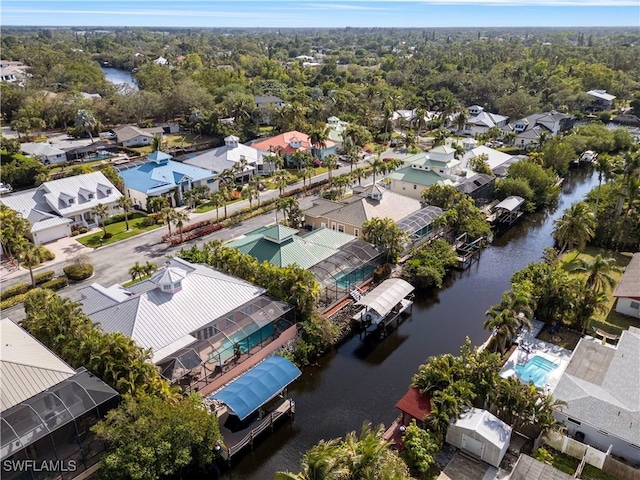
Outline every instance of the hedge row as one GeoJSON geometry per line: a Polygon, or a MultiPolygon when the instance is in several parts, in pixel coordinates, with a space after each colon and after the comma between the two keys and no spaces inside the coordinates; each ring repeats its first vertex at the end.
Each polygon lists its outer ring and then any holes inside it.
{"type": "Polygon", "coordinates": [[[25,282],[21,282],[5,289],[0,292],[0,301],[3,301],[18,295],[24,294],[30,289],[31,285],[25,282]]]}
{"type": "Polygon", "coordinates": [[[46,282],[40,285],[40,288],[50,289],[56,291],[67,286],[68,284],[68,278],[65,276],[61,276],[46,282]]]}
{"type": "Polygon", "coordinates": [[[34,280],[36,285],[38,285],[42,284],[51,280],[55,277],[55,271],[51,270],[34,275],[34,280]]]}
{"type": "Polygon", "coordinates": [[[65,266],[63,270],[65,274],[70,280],[75,281],[81,281],[85,279],[90,277],[93,273],[94,269],[92,265],[87,263],[82,264],[73,264],[65,266]]]}
{"type": "Polygon", "coordinates": [[[15,295],[5,300],[1,301],[0,302],[0,310],[3,310],[14,306],[18,304],[23,302],[26,297],[26,293],[22,293],[22,294],[15,295]]]}
{"type": "MultiPolygon", "coordinates": [[[[200,226],[196,229],[191,230],[186,233],[183,232],[182,235],[178,234],[173,234],[169,240],[170,245],[178,245],[187,241],[212,233],[221,229],[225,226],[221,223],[210,223],[206,222],[205,225],[200,226]]],[[[163,241],[167,241],[169,235],[163,236],[163,237],[163,241]],[[166,240],[164,237],[168,237],[166,240]]]]}

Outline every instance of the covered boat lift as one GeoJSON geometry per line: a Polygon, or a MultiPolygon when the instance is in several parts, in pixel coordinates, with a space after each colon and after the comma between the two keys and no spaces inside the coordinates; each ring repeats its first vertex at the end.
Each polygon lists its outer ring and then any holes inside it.
{"type": "Polygon", "coordinates": [[[220,446],[219,453],[229,462],[231,457],[248,445],[253,446],[254,439],[269,427],[273,428],[275,422],[285,414],[293,415],[295,411],[295,402],[286,396],[286,388],[301,375],[301,371],[290,361],[280,356],[271,356],[234,380],[223,388],[208,397],[213,400],[222,403],[226,406],[220,415],[220,428],[224,438],[224,444],[220,446]],[[268,403],[280,395],[283,400],[270,414],[266,414],[261,410],[268,403]],[[234,428],[227,428],[228,424],[233,424],[234,428]]]}
{"type": "Polygon", "coordinates": [[[398,319],[402,313],[412,309],[413,302],[409,297],[415,289],[412,285],[400,278],[394,278],[386,280],[357,301],[355,305],[365,307],[351,318],[356,322],[359,323],[362,328],[366,332],[381,328],[383,332],[392,321],[398,319]]]}
{"type": "Polygon", "coordinates": [[[524,198],[517,196],[509,196],[494,207],[495,217],[495,222],[509,225],[512,225],[523,213],[521,209],[525,202],[524,198]]]}

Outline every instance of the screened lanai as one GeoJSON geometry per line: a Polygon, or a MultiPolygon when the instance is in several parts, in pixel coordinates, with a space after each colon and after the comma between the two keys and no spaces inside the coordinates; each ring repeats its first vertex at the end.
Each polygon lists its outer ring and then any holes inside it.
{"type": "Polygon", "coordinates": [[[264,296],[260,296],[239,308],[216,320],[196,333],[195,341],[157,362],[163,377],[189,391],[200,388],[219,376],[243,355],[247,355],[267,344],[294,323],[292,308],[288,304],[264,296]]]}
{"type": "Polygon", "coordinates": [[[321,302],[327,305],[348,294],[353,287],[371,278],[375,269],[379,266],[382,260],[382,254],[374,245],[361,240],[355,239],[340,247],[338,252],[310,268],[323,289],[321,302]]]}
{"type": "Polygon", "coordinates": [[[408,235],[411,246],[416,246],[422,243],[434,235],[439,229],[434,225],[434,221],[443,214],[443,210],[435,206],[427,206],[404,218],[398,222],[398,227],[408,235]]]}
{"type": "MultiPolygon", "coordinates": [[[[3,411],[0,420],[1,460],[61,460],[68,466],[73,459],[77,468],[74,472],[62,473],[57,478],[72,478],[99,460],[99,455],[104,449],[104,444],[91,433],[90,427],[99,421],[107,411],[116,405],[118,393],[85,369],[81,368],[76,374],[54,386],[3,411]]],[[[14,472],[4,470],[2,479],[32,478],[31,474],[18,469],[14,472]]],[[[32,473],[34,479],[38,474],[32,473]]]]}

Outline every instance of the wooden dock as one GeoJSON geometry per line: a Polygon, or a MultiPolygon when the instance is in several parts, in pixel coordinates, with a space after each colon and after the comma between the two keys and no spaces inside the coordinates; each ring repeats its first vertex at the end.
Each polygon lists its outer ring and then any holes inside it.
{"type": "Polygon", "coordinates": [[[219,446],[218,452],[223,459],[230,463],[233,456],[248,446],[252,447],[256,438],[269,428],[273,431],[275,423],[280,419],[287,415],[293,420],[295,412],[295,403],[293,399],[289,398],[281,403],[278,407],[267,416],[258,422],[256,426],[249,431],[241,438],[234,438],[228,437],[223,444],[219,446]]]}

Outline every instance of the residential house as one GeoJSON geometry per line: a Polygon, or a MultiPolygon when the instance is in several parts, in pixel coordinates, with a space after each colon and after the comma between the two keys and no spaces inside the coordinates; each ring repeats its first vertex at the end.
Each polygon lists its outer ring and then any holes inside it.
{"type": "Polygon", "coordinates": [[[28,67],[21,62],[17,61],[12,61],[0,60],[0,82],[14,83],[23,81],[27,76],[26,71],[28,67]]]}
{"type": "Polygon", "coordinates": [[[479,459],[495,467],[499,467],[509,447],[511,435],[511,427],[486,410],[475,408],[471,408],[459,416],[447,430],[446,437],[446,442],[479,459]]]}
{"type": "Polygon", "coordinates": [[[277,224],[267,227],[262,227],[231,241],[227,245],[252,256],[260,262],[267,261],[277,266],[284,267],[295,264],[314,273],[323,290],[322,301],[328,304],[350,292],[351,287],[369,280],[381,260],[381,252],[374,246],[351,235],[326,228],[315,230],[304,235],[299,235],[298,230],[277,224]]]}
{"type": "Polygon", "coordinates": [[[158,366],[163,377],[187,391],[201,391],[228,370],[280,337],[283,332],[293,325],[293,311],[289,305],[269,297],[265,289],[202,264],[193,264],[174,257],[150,278],[127,288],[120,285],[104,287],[96,283],[81,290],[83,311],[106,332],[120,332],[131,337],[139,346],[152,351],[152,362],[158,366]]]}
{"type": "Polygon", "coordinates": [[[588,337],[582,338],[574,350],[568,365],[552,393],[556,400],[567,402],[566,406],[555,412],[555,418],[566,426],[568,434],[577,440],[625,459],[640,466],[640,328],[631,325],[628,330],[623,331],[616,347],[588,337]]]}
{"type": "Polygon", "coordinates": [[[497,127],[501,128],[507,125],[508,121],[508,117],[488,112],[487,113],[483,107],[476,105],[468,107],[469,117],[461,130],[459,129],[455,119],[450,123],[449,129],[454,133],[458,133],[469,136],[482,134],[488,131],[492,128],[497,127]]]}
{"type": "Polygon", "coordinates": [[[29,221],[31,228],[30,233],[35,244],[41,244],[53,241],[71,234],[71,226],[94,226],[97,222],[96,217],[92,211],[98,204],[106,205],[111,213],[118,208],[118,200],[122,195],[112,183],[106,178],[102,172],[95,172],[46,182],[34,189],[0,197],[0,202],[20,214],[29,221]]]}
{"type": "Polygon", "coordinates": [[[113,130],[117,138],[117,143],[125,147],[133,147],[151,145],[153,142],[153,138],[157,135],[161,136],[165,133],[162,127],[150,128],[143,129],[135,126],[127,125],[113,130]]]}
{"type": "Polygon", "coordinates": [[[112,408],[117,404],[117,392],[82,367],[75,370],[9,318],[0,320],[0,376],[2,383],[0,394],[0,418],[2,425],[0,440],[0,460],[3,466],[2,478],[6,480],[41,478],[57,478],[72,479],[80,476],[85,477],[96,470],[105,447],[104,443],[97,439],[91,428],[112,408]],[[11,468],[12,462],[22,462],[23,468],[11,468]],[[52,471],[41,470],[43,465],[49,465],[52,471]],[[41,467],[40,474],[36,472],[34,467],[41,467]],[[27,462],[33,462],[30,469],[27,462]]]}
{"type": "Polygon", "coordinates": [[[454,185],[460,172],[459,166],[461,162],[455,158],[456,150],[448,146],[438,146],[427,152],[422,152],[408,157],[403,160],[405,166],[384,176],[389,186],[389,190],[416,199],[421,199],[421,194],[424,189],[434,184],[449,185],[454,185]]]}
{"type": "Polygon", "coordinates": [[[48,143],[23,143],[19,145],[22,153],[37,159],[46,165],[53,164],[63,163],[67,161],[66,152],[48,143]]]}
{"type": "Polygon", "coordinates": [[[495,184],[495,177],[491,175],[479,173],[475,173],[460,181],[456,186],[456,190],[467,195],[472,198],[477,206],[483,205],[493,200],[495,184]]]}
{"type": "Polygon", "coordinates": [[[125,166],[118,172],[124,182],[126,194],[132,199],[134,206],[146,210],[148,197],[163,196],[168,198],[172,207],[182,205],[184,201],[184,192],[196,188],[205,186],[210,191],[215,191],[217,187],[217,175],[209,170],[171,160],[171,156],[163,152],[157,151],[147,157],[147,162],[141,165],[135,165],[131,167],[125,166]]]}
{"type": "Polygon", "coordinates": [[[516,147],[523,149],[530,148],[538,144],[543,137],[547,136],[552,137],[557,135],[572,128],[576,117],[554,111],[533,114],[509,124],[502,128],[504,133],[515,133],[516,137],[513,143],[516,147]]]}
{"type": "Polygon", "coordinates": [[[296,131],[290,131],[279,135],[260,140],[251,144],[252,147],[260,151],[265,155],[269,155],[281,148],[284,153],[285,159],[288,165],[293,166],[291,162],[291,158],[296,151],[307,151],[315,157],[321,160],[331,154],[336,154],[337,150],[337,144],[330,140],[326,140],[324,148],[318,148],[311,144],[310,137],[306,134],[296,131]]]}
{"type": "Polygon", "coordinates": [[[327,119],[326,127],[329,129],[329,134],[328,139],[333,142],[337,144],[338,148],[341,148],[343,144],[343,134],[349,125],[349,123],[341,120],[337,116],[332,116],[327,119]]]}
{"type": "Polygon", "coordinates": [[[640,320],[640,251],[633,255],[632,259],[626,268],[624,274],[615,290],[614,289],[613,295],[617,300],[615,311],[640,320]]]}
{"type": "Polygon", "coordinates": [[[513,155],[508,154],[483,145],[482,146],[478,146],[466,151],[461,160],[460,168],[467,171],[472,172],[472,170],[469,165],[470,161],[475,158],[482,156],[484,157],[489,168],[494,171],[504,164],[508,162],[512,159],[513,155]]]}
{"type": "MultiPolygon", "coordinates": [[[[391,118],[392,121],[397,128],[402,128],[407,126],[414,125],[417,121],[417,109],[400,109],[402,110],[397,110],[392,113],[391,118]]],[[[426,111],[426,112],[422,120],[425,124],[431,121],[437,116],[437,112],[430,111],[426,111]]]]}
{"type": "Polygon", "coordinates": [[[614,101],[616,98],[616,96],[606,93],[606,90],[601,90],[595,89],[587,92],[587,93],[592,99],[591,104],[587,106],[587,110],[592,111],[605,111],[612,110],[614,101]]]}
{"type": "Polygon", "coordinates": [[[419,200],[412,198],[408,198],[392,191],[388,191],[380,184],[363,187],[354,187],[352,196],[346,198],[340,202],[336,202],[321,198],[314,200],[312,207],[304,211],[306,225],[312,229],[327,228],[352,235],[357,238],[361,235],[363,223],[374,218],[390,218],[396,222],[419,210],[423,206],[419,200]]]}
{"type": "Polygon", "coordinates": [[[255,105],[258,111],[260,124],[267,125],[271,123],[272,119],[272,114],[285,106],[285,102],[279,97],[271,95],[255,95],[254,97],[255,105]]]}
{"type": "Polygon", "coordinates": [[[167,59],[162,56],[160,56],[153,60],[153,64],[154,63],[158,65],[165,66],[169,63],[167,59]]]}
{"type": "Polygon", "coordinates": [[[262,152],[253,147],[242,144],[236,136],[231,135],[224,138],[225,145],[208,151],[196,154],[185,160],[184,163],[197,167],[208,170],[218,175],[225,170],[238,168],[238,166],[243,160],[247,162],[243,171],[237,171],[237,178],[241,179],[246,177],[250,177],[255,174],[262,175],[268,175],[275,171],[275,166],[273,162],[269,161],[269,155],[262,152]]]}

